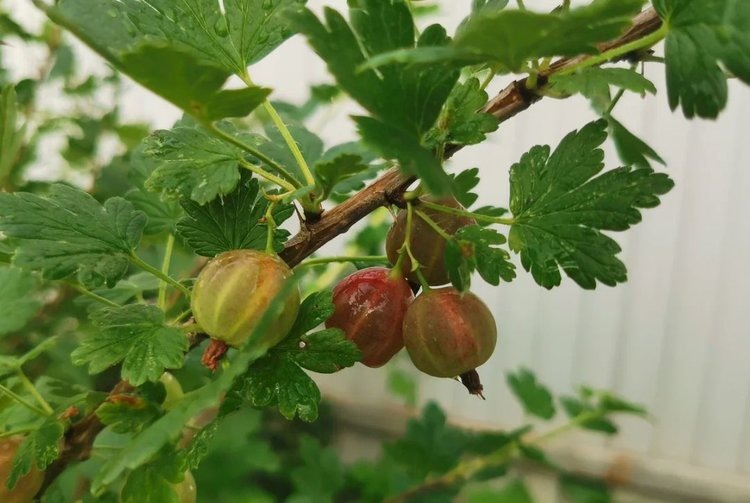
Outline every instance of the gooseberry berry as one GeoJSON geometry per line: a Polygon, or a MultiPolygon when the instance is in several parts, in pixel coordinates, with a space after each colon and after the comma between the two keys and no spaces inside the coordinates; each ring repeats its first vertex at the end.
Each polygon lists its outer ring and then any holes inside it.
{"type": "Polygon", "coordinates": [[[334,313],[326,322],[326,326],[340,328],[345,332],[347,338],[355,343],[362,352],[362,363],[369,367],[380,367],[389,361],[403,346],[402,330],[404,315],[414,296],[407,281],[398,273],[382,267],[372,267],[355,272],[341,281],[333,290],[334,313]]]}
{"type": "MultiPolygon", "coordinates": [[[[412,253],[421,266],[420,270],[430,286],[435,286],[449,283],[450,279],[444,261],[446,240],[421,218],[414,213],[412,220],[410,247],[412,253]]],[[[400,210],[388,233],[386,241],[386,252],[390,261],[395,264],[398,260],[399,252],[405,240],[407,223],[407,210],[400,210]]],[[[464,216],[458,216],[422,206],[415,205],[449,235],[453,235],[460,228],[477,223],[474,219],[464,216]]],[[[437,199],[428,195],[425,200],[448,207],[456,209],[465,209],[453,197],[437,199]]],[[[418,281],[415,273],[411,272],[412,264],[407,254],[401,263],[403,273],[414,282],[418,281]]]]}
{"type": "Polygon", "coordinates": [[[455,377],[474,369],[487,361],[493,353],[496,344],[497,330],[495,321],[489,309],[478,297],[470,292],[460,293],[451,286],[427,291],[418,296],[406,312],[403,329],[405,345],[412,361],[417,368],[427,374],[437,377],[455,377]]]}
{"type": "Polygon", "coordinates": [[[234,250],[218,255],[205,266],[197,278],[192,294],[191,306],[194,318],[203,331],[213,338],[225,342],[228,346],[239,347],[248,339],[272,302],[283,302],[283,310],[258,337],[269,347],[274,346],[286,336],[294,323],[300,304],[299,292],[296,286],[282,298],[277,299],[285,283],[293,275],[290,269],[280,258],[255,250],[234,250]]]}

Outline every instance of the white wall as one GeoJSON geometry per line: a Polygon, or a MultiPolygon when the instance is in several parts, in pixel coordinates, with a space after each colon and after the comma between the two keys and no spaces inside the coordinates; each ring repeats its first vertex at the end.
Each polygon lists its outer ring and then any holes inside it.
{"type": "MultiPolygon", "coordinates": [[[[643,223],[616,238],[624,250],[622,257],[629,269],[629,283],[613,288],[600,287],[594,292],[582,291],[568,280],[552,292],[541,289],[519,268],[519,279],[495,289],[475,280],[476,290],[493,309],[501,332],[497,354],[481,369],[487,401],[477,400],[452,381],[420,377],[422,402],[437,398],[457,418],[508,426],[517,424],[523,417],[504,385],[503,372],[527,365],[559,393],[583,383],[609,389],[650,408],[653,421],[626,420],[621,435],[609,443],[590,436],[575,439],[576,443],[643,454],[647,457],[720,470],[728,474],[750,475],[750,273],[750,153],[746,120],[750,112],[750,91],[733,81],[729,109],[717,122],[690,122],[668,109],[662,68],[652,64],[646,72],[660,90],[656,97],[627,97],[616,107],[615,116],[654,147],[668,163],[666,169],[678,184],[659,208],[645,212],[643,223]]],[[[507,206],[507,170],[532,144],[556,144],[566,133],[595,118],[584,99],[574,98],[564,101],[544,100],[505,124],[484,144],[461,151],[450,163],[457,168],[480,167],[483,179],[480,203],[507,206]]],[[[330,80],[323,66],[297,37],[251,71],[257,82],[276,88],[275,97],[301,101],[306,95],[307,83],[330,80]]],[[[384,392],[385,372],[361,368],[321,379],[327,390],[347,396],[350,401],[394,403],[384,392]]],[[[125,93],[126,117],[150,120],[157,127],[168,127],[178,114],[170,105],[133,86],[125,93]]],[[[344,108],[320,132],[330,142],[350,137],[352,130],[344,108]]],[[[469,2],[445,2],[444,20],[456,24],[450,14],[464,12],[469,2]]],[[[617,167],[618,159],[608,147],[608,165],[617,167]]],[[[492,89],[498,91],[508,81],[501,77],[492,89]]],[[[544,8],[556,2],[526,2],[544,8]]],[[[15,2],[19,9],[28,9],[28,2],[15,2]]]]}

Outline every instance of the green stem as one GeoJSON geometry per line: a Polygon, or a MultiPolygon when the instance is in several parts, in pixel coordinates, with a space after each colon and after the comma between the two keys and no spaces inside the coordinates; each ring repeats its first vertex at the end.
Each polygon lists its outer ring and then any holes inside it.
{"type": "Polygon", "coordinates": [[[474,212],[448,207],[428,201],[422,200],[420,204],[428,208],[445,213],[461,216],[465,216],[470,217],[478,221],[480,221],[505,225],[512,225],[516,222],[513,218],[491,217],[493,216],[479,214],[474,212]]]}
{"type": "Polygon", "coordinates": [[[497,70],[497,66],[492,64],[489,68],[489,72],[488,74],[481,83],[480,86],[480,90],[485,90],[487,87],[489,85],[496,75],[497,70]]]}
{"type": "Polygon", "coordinates": [[[413,220],[414,206],[411,202],[407,202],[407,208],[406,228],[404,242],[399,251],[399,257],[394,268],[400,270],[405,255],[408,255],[411,263],[411,271],[414,272],[424,292],[428,291],[431,289],[429,284],[421,271],[421,265],[414,255],[411,249],[411,236],[413,220]]]}
{"type": "Polygon", "coordinates": [[[49,416],[51,414],[39,408],[18,395],[8,388],[0,384],[0,392],[4,393],[10,398],[18,403],[39,415],[45,417],[49,416]]]}
{"type": "Polygon", "coordinates": [[[118,308],[123,307],[119,304],[114,302],[91,291],[80,285],[73,283],[67,283],[74,289],[81,294],[98,302],[107,305],[111,307],[118,308]]]}
{"type": "Polygon", "coordinates": [[[132,251],[129,258],[133,264],[167,283],[182,292],[186,298],[190,298],[190,290],[171,277],[163,273],[158,269],[152,266],[136,255],[134,251],[132,251]]]}
{"type": "MultiPolygon", "coordinates": [[[[167,239],[161,270],[163,275],[168,276],[170,268],[175,241],[174,235],[170,233],[167,239]]],[[[158,305],[161,310],[166,310],[166,298],[167,282],[163,280],[159,283],[158,298],[158,305]]]]}
{"type": "MultiPolygon", "coordinates": [[[[302,187],[286,169],[277,162],[261,152],[256,148],[249,145],[232,135],[227,133],[212,123],[207,123],[203,126],[215,136],[228,142],[250,154],[269,165],[275,170],[280,173],[296,188],[302,187]]],[[[266,172],[257,167],[257,169],[266,174],[266,172]]]]}
{"type": "Polygon", "coordinates": [[[606,110],[604,111],[603,115],[604,117],[608,117],[612,114],[611,113],[620,100],[624,94],[626,89],[622,88],[617,92],[617,93],[610,103],[606,110]]]}
{"type": "Polygon", "coordinates": [[[277,226],[273,217],[272,211],[276,203],[274,201],[270,201],[267,207],[265,214],[265,219],[267,227],[267,232],[266,251],[270,256],[275,254],[273,243],[274,233],[277,226]]]}
{"type": "Polygon", "coordinates": [[[524,0],[516,0],[516,1],[518,8],[522,10],[526,10],[526,6],[525,5],[524,0]]]}
{"type": "Polygon", "coordinates": [[[178,324],[191,314],[192,310],[191,308],[188,308],[171,321],[171,324],[174,325],[178,324]]]}
{"type": "Polygon", "coordinates": [[[298,187],[292,183],[280,177],[266,171],[259,167],[252,164],[244,159],[240,159],[239,162],[240,166],[248,170],[269,181],[278,185],[289,192],[294,192],[298,187]]]}
{"type": "Polygon", "coordinates": [[[658,30],[644,37],[618,47],[613,48],[596,55],[587,58],[576,64],[554,73],[557,76],[561,76],[571,74],[588,67],[597,66],[618,58],[629,53],[649,48],[663,39],[666,35],[668,31],[668,27],[665,23],[658,30]]]}
{"type": "Polygon", "coordinates": [[[53,413],[53,409],[47,401],[43,397],[39,392],[34,385],[20,368],[16,372],[17,377],[18,377],[22,384],[47,414],[47,415],[51,415],[53,413]]]}
{"type": "MultiPolygon", "coordinates": [[[[309,167],[297,143],[281,117],[270,101],[265,100],[263,104],[264,109],[269,115],[272,121],[279,131],[287,146],[292,154],[308,185],[315,185],[315,180],[309,167]]],[[[246,70],[240,77],[248,87],[255,86],[246,70]]]]}
{"type": "Polygon", "coordinates": [[[375,255],[371,256],[341,256],[323,257],[310,259],[300,263],[295,267],[305,267],[325,264],[336,263],[358,262],[378,264],[389,261],[388,260],[387,256],[381,255],[375,255]]]}

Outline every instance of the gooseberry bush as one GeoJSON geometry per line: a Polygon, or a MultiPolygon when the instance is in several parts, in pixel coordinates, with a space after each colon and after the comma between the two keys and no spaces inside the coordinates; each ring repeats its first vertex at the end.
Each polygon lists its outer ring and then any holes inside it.
{"type": "MultiPolygon", "coordinates": [[[[727,105],[727,78],[750,82],[750,2],[727,0],[563,0],[545,12],[529,10],[521,0],[472,0],[455,31],[428,22],[437,5],[415,0],[356,0],[312,12],[302,0],[32,0],[46,20],[40,28],[24,26],[8,9],[0,11],[2,44],[44,54],[32,77],[18,77],[19,61],[5,61],[0,72],[0,428],[0,501],[192,502],[197,501],[461,501],[528,502],[533,498],[513,464],[522,459],[557,474],[564,493],[571,501],[609,501],[609,483],[567,470],[545,454],[545,441],[576,427],[611,435],[617,432],[614,413],[645,415],[645,410],[609,393],[583,386],[577,393],[555,398],[528,368],[508,373],[506,381],[531,422],[503,431],[466,431],[450,424],[438,406],[431,403],[409,423],[404,437],[386,442],[378,459],[346,465],[331,448],[332,416],[311,374],[334,373],[347,380],[347,369],[360,362],[377,372],[405,347],[417,373],[457,380],[479,398],[501,382],[476,370],[503,346],[502,323],[470,288],[479,278],[500,288],[524,271],[547,290],[571,280],[585,289],[622,284],[628,276],[612,233],[628,230],[674,186],[657,152],[614,117],[624,93],[649,94],[657,91],[641,70],[645,65],[664,66],[669,106],[690,118],[715,118],[727,105]],[[556,146],[534,146],[509,168],[510,199],[478,208],[476,189],[484,173],[449,158],[457,151],[482,142],[504,122],[543,99],[575,96],[587,97],[597,118],[562,137],[556,146]],[[273,91],[285,83],[253,81],[253,66],[292,36],[303,37],[329,70],[330,80],[313,85],[305,103],[275,101],[273,91]],[[185,113],[170,129],[156,130],[126,120],[118,100],[126,76],[185,113]],[[357,103],[356,134],[346,143],[325,146],[312,125],[347,99],[357,103]],[[105,72],[87,74],[76,64],[82,41],[109,65],[105,72]],[[348,241],[346,256],[326,256],[317,250],[336,237],[348,241]],[[613,142],[621,161],[605,168],[603,144],[613,142]],[[40,178],[39,171],[54,156],[62,167],[40,178]],[[503,78],[508,86],[490,98],[486,86],[503,78]],[[50,109],[50,94],[66,105],[50,109]]],[[[416,393],[407,373],[394,373],[394,390],[413,405],[416,393]]]]}

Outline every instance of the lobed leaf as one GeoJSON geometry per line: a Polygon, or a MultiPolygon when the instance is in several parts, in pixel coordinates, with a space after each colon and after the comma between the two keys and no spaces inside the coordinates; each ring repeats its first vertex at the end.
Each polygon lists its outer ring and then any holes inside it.
{"type": "Polygon", "coordinates": [[[64,185],[56,184],[51,186],[47,195],[40,195],[22,192],[0,194],[0,230],[7,236],[20,239],[12,262],[22,268],[41,271],[47,279],[62,279],[77,273],[85,283],[93,285],[104,283],[111,286],[124,276],[129,264],[129,256],[140,240],[147,217],[141,212],[134,209],[132,204],[119,197],[109,199],[102,205],[86,192],[64,185]]]}
{"type": "Polygon", "coordinates": [[[147,381],[157,381],[166,368],[182,368],[184,354],[188,347],[187,339],[180,329],[164,325],[164,313],[155,306],[132,304],[117,308],[105,308],[94,312],[90,315],[92,323],[100,330],[86,337],[70,356],[75,365],[88,365],[90,374],[99,373],[116,364],[122,362],[122,378],[137,386],[147,381]]]}
{"type": "Polygon", "coordinates": [[[518,372],[507,374],[507,382],[515,396],[519,399],[525,412],[546,420],[552,419],[556,412],[552,396],[548,388],[537,381],[536,377],[532,372],[525,368],[521,368],[518,372]]]}
{"type": "Polygon", "coordinates": [[[0,267],[0,336],[20,330],[32,319],[42,305],[37,291],[38,281],[33,275],[23,270],[12,267],[0,267]]]}
{"type": "Polygon", "coordinates": [[[666,174],[658,174],[647,168],[623,167],[600,174],[603,168],[603,152],[598,148],[606,138],[606,121],[600,120],[566,136],[552,154],[547,146],[535,146],[512,166],[510,176],[511,189],[510,206],[515,218],[509,236],[510,248],[520,254],[523,267],[532,274],[537,283],[547,288],[559,285],[561,279],[560,268],[583,288],[594,289],[598,281],[611,287],[626,280],[626,267],[616,256],[621,250],[615,241],[602,233],[603,230],[622,231],[641,220],[640,208],[652,208],[660,203],[659,196],[667,193],[675,185],[666,174]]]}
{"type": "MultiPolygon", "coordinates": [[[[182,205],[186,214],[176,225],[177,232],[189,247],[202,256],[213,257],[223,252],[238,249],[249,249],[264,250],[266,246],[268,228],[263,219],[267,210],[268,201],[261,195],[258,180],[245,175],[238,186],[226,196],[217,198],[202,206],[193,201],[183,200],[182,205]]],[[[275,222],[278,226],[293,214],[293,206],[280,204],[275,206],[272,213],[275,222]]],[[[290,233],[284,229],[275,229],[273,246],[276,251],[281,251],[290,233]]]]}

